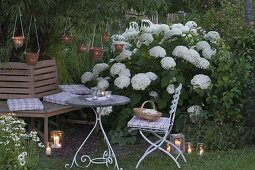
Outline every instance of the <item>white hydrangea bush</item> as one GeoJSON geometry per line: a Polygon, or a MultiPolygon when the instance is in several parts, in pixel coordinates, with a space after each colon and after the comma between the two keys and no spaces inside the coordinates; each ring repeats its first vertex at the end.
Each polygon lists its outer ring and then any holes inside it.
{"type": "Polygon", "coordinates": [[[200,27],[193,21],[189,21],[184,24],[179,23],[170,25],[162,24],[154,24],[148,20],[143,20],[139,23],[131,22],[122,34],[114,34],[112,37],[112,44],[121,41],[125,44],[123,51],[119,53],[114,52],[115,56],[112,57],[108,63],[103,63],[95,65],[92,72],[87,72],[82,76],[82,80],[85,84],[95,80],[101,76],[110,78],[101,80],[96,86],[109,88],[117,93],[132,96],[131,100],[137,100],[131,104],[136,104],[145,100],[152,99],[157,102],[160,108],[164,108],[168,105],[170,97],[175,91],[175,87],[181,82],[183,85],[183,90],[192,91],[188,94],[198,93],[205,90],[210,90],[213,84],[209,74],[212,69],[211,65],[214,59],[220,51],[220,46],[222,42],[221,38],[218,32],[214,31],[207,32],[200,27]]]}

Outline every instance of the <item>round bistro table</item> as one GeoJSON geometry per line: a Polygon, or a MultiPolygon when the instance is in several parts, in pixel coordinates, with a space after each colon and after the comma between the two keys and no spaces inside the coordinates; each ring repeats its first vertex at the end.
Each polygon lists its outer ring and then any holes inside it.
{"type": "Polygon", "coordinates": [[[115,164],[114,169],[116,168],[119,170],[123,170],[123,169],[119,167],[116,156],[105,132],[101,121],[101,116],[102,116],[101,112],[104,107],[113,106],[124,105],[130,102],[130,100],[128,97],[117,95],[113,95],[109,98],[107,98],[103,100],[99,98],[97,100],[93,100],[90,96],[81,96],[72,98],[67,101],[68,104],[75,106],[91,107],[93,109],[96,119],[95,124],[92,129],[88,135],[82,143],[76,152],[73,158],[72,163],[68,164],[65,165],[65,168],[71,168],[75,165],[82,168],[84,167],[88,167],[92,164],[105,164],[108,168],[109,164],[115,164]],[[104,139],[107,146],[107,149],[103,152],[102,157],[96,158],[92,158],[88,155],[85,154],[81,156],[77,157],[78,154],[95,129],[97,125],[98,123],[100,128],[102,133],[103,133],[104,139]],[[99,111],[97,111],[97,108],[99,108],[99,111]]]}

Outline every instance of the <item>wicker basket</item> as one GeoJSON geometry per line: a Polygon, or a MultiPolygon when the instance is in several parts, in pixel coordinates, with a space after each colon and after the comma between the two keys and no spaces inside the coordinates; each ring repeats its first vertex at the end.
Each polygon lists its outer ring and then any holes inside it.
{"type": "Polygon", "coordinates": [[[157,114],[152,114],[144,113],[144,110],[147,108],[144,108],[144,105],[147,103],[151,103],[153,109],[156,110],[155,103],[152,101],[145,101],[141,106],[140,108],[134,108],[133,110],[135,115],[140,118],[143,119],[150,121],[154,121],[158,120],[161,116],[162,114],[161,112],[157,112],[157,114]]]}

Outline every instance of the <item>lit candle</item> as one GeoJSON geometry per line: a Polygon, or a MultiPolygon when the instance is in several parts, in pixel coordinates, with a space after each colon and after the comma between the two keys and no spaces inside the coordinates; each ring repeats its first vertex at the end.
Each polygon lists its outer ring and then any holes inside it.
{"type": "Polygon", "coordinates": [[[175,140],[175,144],[179,149],[181,145],[181,141],[177,139],[175,140]]]}
{"type": "Polygon", "coordinates": [[[59,136],[55,135],[54,138],[54,145],[57,146],[59,145],[59,136]]]}
{"type": "Polygon", "coordinates": [[[48,145],[46,148],[46,155],[51,155],[51,149],[48,145]]]}
{"type": "Polygon", "coordinates": [[[171,151],[171,147],[168,143],[167,148],[167,152],[170,152],[171,151]]]}
{"type": "Polygon", "coordinates": [[[200,148],[199,155],[202,156],[204,152],[203,148],[200,148]]]}
{"type": "Polygon", "coordinates": [[[105,96],[105,91],[101,91],[101,96],[105,96]]]}
{"type": "Polygon", "coordinates": [[[189,155],[192,151],[191,146],[188,146],[187,152],[188,152],[189,155]]]}

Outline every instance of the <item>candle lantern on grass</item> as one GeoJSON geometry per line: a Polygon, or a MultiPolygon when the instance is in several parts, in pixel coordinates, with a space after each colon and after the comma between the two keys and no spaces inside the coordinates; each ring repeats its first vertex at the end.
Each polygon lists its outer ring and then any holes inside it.
{"type": "Polygon", "coordinates": [[[64,132],[59,130],[54,130],[50,132],[50,138],[52,142],[52,146],[50,147],[55,148],[62,148],[63,146],[63,142],[64,132]]]}
{"type": "MultiPolygon", "coordinates": [[[[185,136],[181,133],[177,133],[179,134],[170,134],[170,141],[184,153],[185,151],[185,136]]],[[[178,153],[175,148],[172,148],[171,152],[172,151],[176,153],[178,153]]]]}
{"type": "Polygon", "coordinates": [[[186,142],[186,147],[185,145],[186,153],[190,154],[194,152],[194,151],[193,147],[192,142],[186,142]]]}
{"type": "Polygon", "coordinates": [[[197,143],[197,147],[196,151],[197,149],[197,153],[199,156],[203,156],[205,152],[205,147],[204,143],[197,143]]]}

